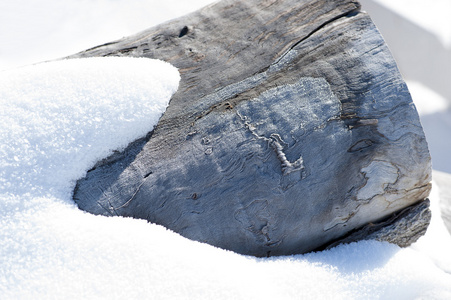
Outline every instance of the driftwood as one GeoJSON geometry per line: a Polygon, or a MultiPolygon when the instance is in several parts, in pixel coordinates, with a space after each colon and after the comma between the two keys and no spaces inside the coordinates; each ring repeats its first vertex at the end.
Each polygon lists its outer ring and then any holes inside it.
{"type": "Polygon", "coordinates": [[[74,192],[74,199],[80,208],[94,214],[130,216],[163,225],[189,238],[241,253],[259,256],[304,253],[343,241],[351,241],[356,234],[378,222],[378,228],[358,235],[358,239],[377,238],[407,246],[426,230],[430,217],[427,199],[431,177],[430,158],[422,127],[406,86],[386,45],[368,15],[361,11],[358,1],[298,0],[225,0],[178,19],[165,23],[132,36],[87,50],[71,57],[108,56],[127,56],[156,58],[169,62],[178,68],[182,77],[179,88],[155,129],[144,138],[97,164],[78,182],[74,192]]]}

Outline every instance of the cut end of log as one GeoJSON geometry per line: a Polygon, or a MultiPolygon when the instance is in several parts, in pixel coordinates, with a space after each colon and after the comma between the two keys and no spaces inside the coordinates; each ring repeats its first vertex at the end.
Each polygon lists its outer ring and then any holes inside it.
{"type": "Polygon", "coordinates": [[[377,240],[383,242],[389,242],[397,245],[401,247],[407,247],[416,242],[419,238],[425,234],[430,223],[432,215],[430,209],[429,210],[430,202],[428,198],[415,204],[401,210],[378,222],[373,222],[353,231],[344,237],[320,249],[329,249],[342,244],[356,242],[362,240],[377,240]]]}

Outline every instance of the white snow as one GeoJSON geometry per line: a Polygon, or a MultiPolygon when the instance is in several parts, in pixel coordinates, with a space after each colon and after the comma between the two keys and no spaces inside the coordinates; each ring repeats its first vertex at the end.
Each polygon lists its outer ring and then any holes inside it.
{"type": "MultiPolygon", "coordinates": [[[[433,220],[427,234],[406,250],[390,244],[368,241],[344,245],[322,252],[286,257],[259,259],[240,255],[188,240],[159,226],[130,218],[96,216],[80,211],[70,199],[75,180],[83,175],[98,160],[151,130],[166,106],[178,83],[178,72],[167,64],[157,61],[127,58],[95,58],[46,63],[0,72],[0,299],[320,299],[451,299],[451,239],[440,217],[438,187],[434,184],[431,196],[433,220]]],[[[0,2],[0,70],[66,55],[127,35],[196,9],[212,1],[208,0],[181,1],[99,0],[46,0],[40,1],[6,0],[0,2]]],[[[446,143],[442,137],[450,127],[445,101],[421,84],[409,82],[429,141],[446,143]],[[434,123],[441,116],[439,125],[432,127],[434,123]]]]}
{"type": "Polygon", "coordinates": [[[178,71],[168,63],[142,58],[101,58],[67,60],[40,64],[8,71],[0,72],[0,139],[0,192],[19,193],[40,190],[48,192],[53,189],[66,190],[72,186],[72,181],[83,176],[88,168],[93,166],[96,161],[107,156],[112,150],[124,148],[129,143],[150,131],[164,111],[171,96],[177,89],[179,77],[178,71]]]}
{"type": "MultiPolygon", "coordinates": [[[[141,58],[90,58],[58,61],[0,72],[0,286],[1,299],[32,299],[77,296],[85,285],[98,282],[92,274],[110,270],[101,268],[103,259],[109,259],[107,251],[114,251],[123,262],[127,261],[127,249],[122,247],[121,239],[128,239],[133,242],[124,246],[134,248],[134,236],[125,223],[107,220],[104,224],[101,219],[78,211],[70,197],[76,180],[84,175],[94,163],[150,131],[166,108],[170,98],[177,89],[180,77],[177,69],[165,62],[141,58]],[[98,250],[104,251],[106,256],[102,257],[98,250]]],[[[96,297],[103,295],[94,290],[88,289],[88,295],[96,297]]],[[[124,266],[129,267],[133,265],[130,261],[124,266]]],[[[112,271],[112,275],[121,275],[112,271]]]]}

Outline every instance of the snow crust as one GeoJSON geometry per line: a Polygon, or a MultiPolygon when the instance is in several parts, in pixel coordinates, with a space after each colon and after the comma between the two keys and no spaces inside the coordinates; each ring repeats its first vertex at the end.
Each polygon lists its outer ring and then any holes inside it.
{"type": "MultiPolygon", "coordinates": [[[[367,241],[340,246],[327,251],[295,256],[261,259],[240,255],[186,239],[159,226],[128,218],[95,216],[79,210],[70,199],[75,180],[83,175],[96,161],[144,134],[154,126],[177,87],[179,76],[177,71],[166,63],[146,59],[126,58],[92,58],[45,63],[0,73],[0,291],[1,299],[307,299],[451,299],[451,265],[447,259],[451,249],[450,236],[443,233],[443,223],[435,210],[435,224],[415,246],[405,249],[386,243],[367,241]]],[[[438,201],[436,187],[432,200],[438,201]]]]}

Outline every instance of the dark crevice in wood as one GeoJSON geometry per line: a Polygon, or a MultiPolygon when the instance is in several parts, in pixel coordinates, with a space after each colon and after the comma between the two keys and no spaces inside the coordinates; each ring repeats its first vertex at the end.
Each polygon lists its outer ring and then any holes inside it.
{"type": "Polygon", "coordinates": [[[180,32],[179,34],[179,38],[183,37],[184,36],[188,33],[189,29],[187,26],[184,26],[180,32]]]}
{"type": "Polygon", "coordinates": [[[84,52],[88,52],[91,51],[104,47],[116,44],[117,43],[121,41],[119,40],[117,41],[115,41],[106,43],[90,48],[86,50],[84,50],[84,52]]]}
{"type": "MultiPolygon", "coordinates": [[[[335,17],[327,21],[316,28],[312,31],[306,36],[297,42],[292,45],[289,49],[273,62],[273,64],[277,64],[284,56],[294,48],[308,39],[317,32],[319,31],[328,25],[344,17],[348,17],[347,18],[356,16],[361,10],[361,6],[359,6],[359,7],[335,17]]],[[[268,67],[263,70],[266,70],[269,68],[269,65],[268,67]]]]}

